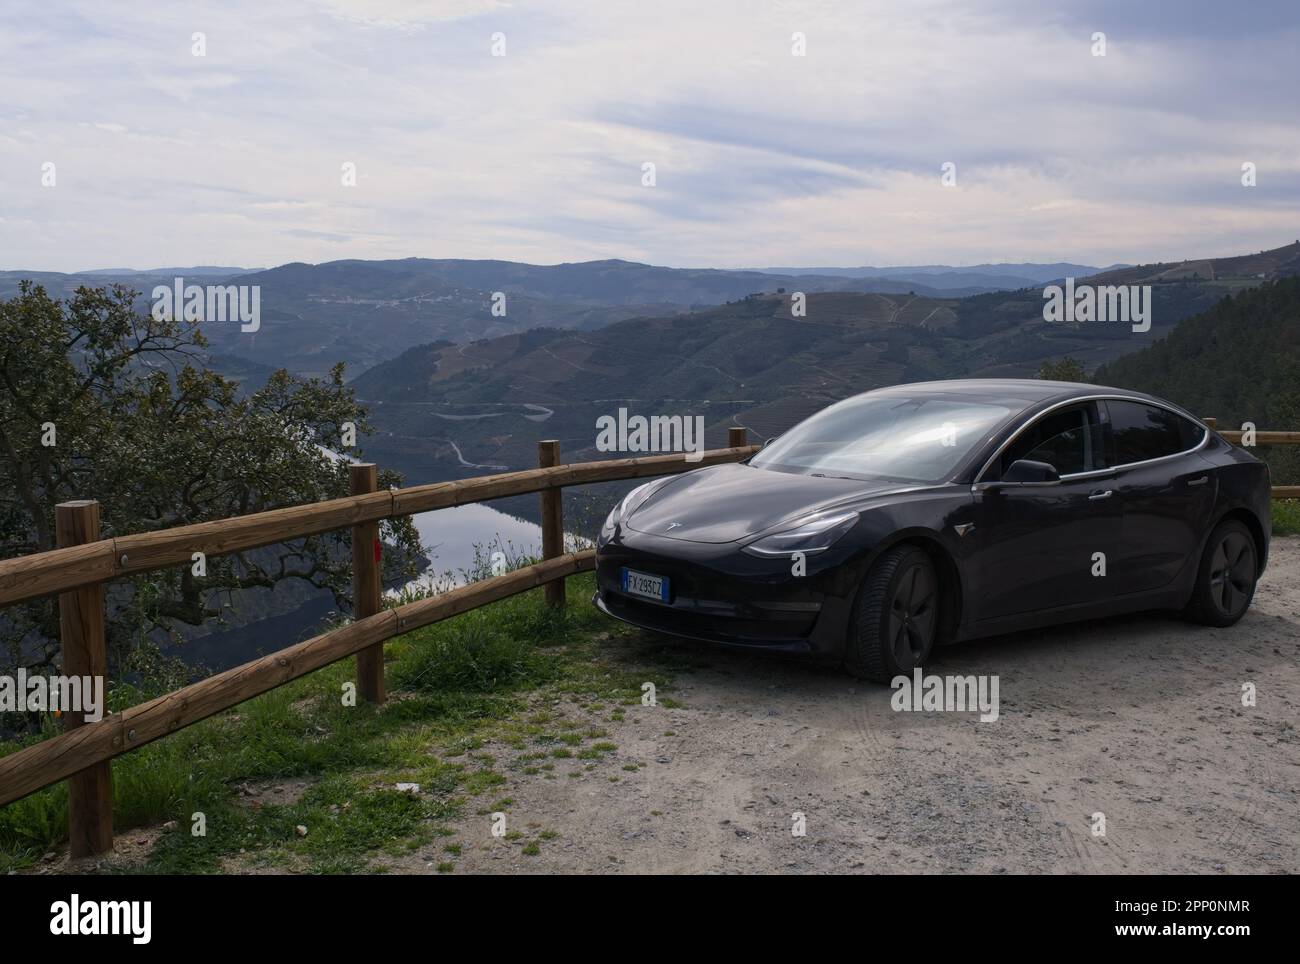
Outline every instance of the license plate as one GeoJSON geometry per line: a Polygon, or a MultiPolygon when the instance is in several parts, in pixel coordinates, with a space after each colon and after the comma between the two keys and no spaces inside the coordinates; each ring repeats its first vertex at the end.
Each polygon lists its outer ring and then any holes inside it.
{"type": "Polygon", "coordinates": [[[656,576],[624,568],[621,571],[621,580],[622,590],[626,593],[652,599],[660,602],[667,603],[669,598],[669,581],[667,577],[656,576]]]}

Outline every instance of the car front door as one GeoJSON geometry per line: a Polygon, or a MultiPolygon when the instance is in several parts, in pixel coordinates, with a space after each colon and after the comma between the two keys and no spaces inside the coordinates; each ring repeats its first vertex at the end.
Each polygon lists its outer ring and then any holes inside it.
{"type": "Polygon", "coordinates": [[[1204,427],[1171,410],[1138,401],[1112,399],[1105,402],[1109,415],[1113,452],[1110,457],[1116,468],[1116,489],[1122,529],[1121,550],[1114,568],[1119,592],[1136,592],[1158,589],[1170,584],[1198,552],[1216,501],[1217,477],[1210,462],[1196,452],[1206,432],[1204,427]]]}
{"type": "Polygon", "coordinates": [[[1119,550],[1119,501],[1115,496],[1114,475],[1108,468],[1102,412],[1091,400],[1050,411],[1029,424],[1007,444],[974,486],[975,518],[973,565],[967,570],[974,574],[974,618],[977,622],[1101,600],[1113,593],[1110,563],[1119,550]],[[1058,471],[1060,482],[1039,484],[1001,483],[1002,472],[1019,459],[1051,463],[1058,471]]]}

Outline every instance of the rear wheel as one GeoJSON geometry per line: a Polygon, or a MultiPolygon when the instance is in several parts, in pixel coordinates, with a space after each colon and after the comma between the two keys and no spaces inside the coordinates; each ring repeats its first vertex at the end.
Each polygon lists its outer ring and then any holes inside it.
{"type": "Polygon", "coordinates": [[[878,682],[887,682],[897,675],[907,675],[924,662],[932,650],[938,626],[939,584],[935,567],[926,552],[914,545],[902,545],[884,552],[870,568],[859,591],[846,648],[844,666],[853,675],[878,682]]]}
{"type": "Polygon", "coordinates": [[[1187,615],[1199,622],[1220,627],[1232,625],[1244,615],[1253,597],[1258,569],[1254,539],[1244,524],[1235,520],[1226,520],[1216,527],[1208,541],[1198,572],[1194,591],[1185,611],[1187,615]]]}

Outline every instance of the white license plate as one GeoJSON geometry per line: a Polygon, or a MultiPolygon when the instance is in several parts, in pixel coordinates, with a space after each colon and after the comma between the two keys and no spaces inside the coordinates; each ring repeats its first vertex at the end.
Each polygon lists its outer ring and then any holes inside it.
{"type": "Polygon", "coordinates": [[[621,578],[622,590],[626,593],[643,597],[666,603],[669,597],[669,580],[665,577],[652,575],[625,568],[621,572],[621,578]]]}

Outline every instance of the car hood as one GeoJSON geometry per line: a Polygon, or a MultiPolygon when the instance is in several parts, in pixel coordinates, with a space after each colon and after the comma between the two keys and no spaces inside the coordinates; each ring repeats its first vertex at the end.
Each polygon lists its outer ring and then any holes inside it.
{"type": "Polygon", "coordinates": [[[756,534],[784,522],[792,522],[808,514],[916,485],[884,481],[869,481],[793,474],[734,463],[705,468],[668,479],[622,523],[633,531],[687,541],[706,543],[728,543],[756,534]]]}

